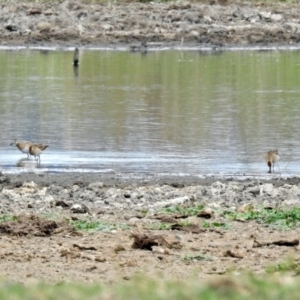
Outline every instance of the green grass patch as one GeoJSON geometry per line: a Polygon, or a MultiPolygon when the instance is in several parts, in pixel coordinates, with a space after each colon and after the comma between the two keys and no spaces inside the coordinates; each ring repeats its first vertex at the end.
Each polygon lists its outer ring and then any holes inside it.
{"type": "Polygon", "coordinates": [[[146,229],[153,230],[169,230],[171,228],[171,224],[163,222],[157,222],[159,223],[154,223],[146,225],[145,226],[146,229]]]}
{"type": "Polygon", "coordinates": [[[68,220],[69,224],[75,227],[76,230],[91,231],[110,231],[120,229],[121,229],[123,230],[131,228],[127,225],[121,224],[112,224],[107,222],[101,221],[87,221],[79,220],[71,221],[73,220],[68,220]]]}
{"type": "Polygon", "coordinates": [[[17,216],[5,215],[0,215],[0,223],[10,221],[16,221],[18,220],[17,216]]]}
{"type": "MultiPolygon", "coordinates": [[[[255,209],[251,209],[245,212],[225,211],[218,211],[218,214],[221,214],[229,220],[234,221],[240,220],[245,221],[251,221],[253,220],[260,224],[267,224],[280,229],[291,229],[295,228],[300,227],[300,207],[292,207],[294,208],[289,208],[267,209],[263,208],[255,209]]],[[[203,205],[193,206],[179,206],[169,207],[162,210],[163,213],[178,214],[188,217],[189,216],[196,216],[204,207],[203,205]]],[[[215,222],[212,220],[208,221],[203,221],[202,225],[204,228],[221,227],[226,229],[230,228],[230,224],[226,222],[215,222]]]]}
{"type": "Polygon", "coordinates": [[[292,207],[294,208],[270,209],[266,209],[262,208],[257,210],[251,210],[247,212],[224,212],[223,214],[228,218],[232,220],[242,220],[247,221],[254,220],[262,224],[269,224],[275,227],[285,229],[289,229],[294,228],[300,226],[300,207],[292,207]]]}
{"type": "Polygon", "coordinates": [[[171,207],[165,208],[161,211],[164,213],[177,214],[179,214],[187,216],[194,216],[198,214],[204,207],[204,205],[200,204],[202,205],[192,206],[182,206],[178,205],[171,207]]]}
{"type": "Polygon", "coordinates": [[[291,259],[287,259],[286,261],[276,264],[269,266],[266,268],[266,272],[269,273],[273,273],[278,272],[282,273],[289,272],[293,272],[293,275],[299,275],[300,273],[300,262],[297,260],[291,259]]]}
{"type": "Polygon", "coordinates": [[[226,222],[209,221],[203,221],[202,223],[202,227],[205,228],[219,228],[230,229],[230,224],[226,222]]]}
{"type": "Polygon", "coordinates": [[[199,254],[201,255],[186,255],[183,259],[183,260],[188,262],[199,261],[212,261],[212,259],[203,255],[199,254]]]}

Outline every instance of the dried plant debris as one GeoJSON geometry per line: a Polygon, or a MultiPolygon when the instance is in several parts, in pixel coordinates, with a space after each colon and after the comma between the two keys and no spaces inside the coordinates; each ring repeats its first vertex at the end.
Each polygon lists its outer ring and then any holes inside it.
{"type": "Polygon", "coordinates": [[[183,225],[185,224],[175,223],[177,224],[173,224],[171,227],[172,230],[179,230],[188,232],[193,233],[201,233],[206,231],[206,229],[200,228],[199,225],[195,224],[191,224],[183,225]]]}
{"type": "Polygon", "coordinates": [[[32,235],[37,236],[50,236],[54,234],[65,232],[70,232],[74,231],[74,228],[64,221],[57,222],[53,220],[45,219],[33,214],[21,214],[17,217],[17,221],[7,221],[0,224],[0,234],[20,236],[32,235]]]}
{"type": "Polygon", "coordinates": [[[254,247],[261,247],[273,245],[282,246],[286,246],[291,247],[300,245],[299,244],[299,239],[295,238],[285,238],[287,239],[283,239],[271,241],[261,241],[255,240],[254,243],[254,247]]]}
{"type": "Polygon", "coordinates": [[[222,254],[226,257],[241,258],[245,257],[244,256],[244,255],[241,251],[228,249],[229,250],[227,250],[222,254]]]}
{"type": "Polygon", "coordinates": [[[163,214],[160,214],[156,215],[152,218],[155,219],[162,221],[160,222],[169,223],[177,223],[178,215],[172,214],[173,215],[163,214]]]}
{"type": "Polygon", "coordinates": [[[73,244],[73,248],[75,248],[81,251],[92,250],[94,251],[98,249],[97,248],[93,246],[89,246],[76,244],[73,244]]]}
{"type": "Polygon", "coordinates": [[[168,248],[174,248],[176,249],[181,248],[180,242],[176,240],[172,240],[172,241],[167,239],[162,235],[150,235],[143,233],[133,233],[129,236],[134,239],[132,246],[133,249],[141,249],[148,250],[152,251],[152,247],[156,246],[160,246],[168,248]]]}
{"type": "Polygon", "coordinates": [[[204,209],[200,211],[197,215],[197,217],[208,219],[213,218],[214,216],[214,211],[212,209],[208,208],[206,209],[204,209]]]}

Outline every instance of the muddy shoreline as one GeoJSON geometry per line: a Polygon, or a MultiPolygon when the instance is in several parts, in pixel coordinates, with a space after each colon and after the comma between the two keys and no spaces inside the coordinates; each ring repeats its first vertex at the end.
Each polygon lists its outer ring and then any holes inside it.
{"type": "Polygon", "coordinates": [[[61,47],[101,47],[112,49],[124,47],[133,51],[145,51],[153,49],[158,49],[182,47],[191,47],[213,49],[240,47],[299,47],[300,38],[299,9],[298,4],[280,3],[259,3],[231,1],[213,1],[198,3],[189,2],[147,3],[127,3],[87,4],[83,1],[61,1],[57,3],[42,2],[38,3],[12,1],[1,3],[0,18],[0,46],[25,46],[32,47],[36,46],[61,47]]]}
{"type": "Polygon", "coordinates": [[[118,174],[66,173],[55,174],[49,173],[40,174],[25,173],[21,174],[0,174],[0,211],[4,214],[17,214],[21,212],[46,211],[51,214],[55,214],[62,200],[67,208],[66,212],[71,213],[74,205],[84,206],[87,210],[83,213],[101,211],[108,212],[118,208],[118,213],[144,210],[154,211],[163,207],[185,204],[194,205],[203,204],[230,207],[237,207],[244,204],[251,204],[255,206],[261,204],[273,207],[295,205],[299,203],[300,189],[300,177],[293,177],[284,179],[275,174],[261,178],[245,178],[214,176],[190,176],[162,175],[118,174]]]}
{"type": "Polygon", "coordinates": [[[231,175],[226,176],[216,175],[187,175],[149,174],[121,174],[99,173],[81,173],[77,172],[63,173],[40,173],[24,172],[26,173],[12,174],[2,174],[2,183],[14,186],[26,182],[34,182],[39,185],[46,187],[55,184],[65,187],[71,186],[78,183],[83,186],[86,186],[94,182],[102,182],[104,186],[109,187],[116,186],[121,188],[125,188],[128,186],[143,186],[164,185],[164,184],[176,187],[192,186],[199,185],[207,186],[217,181],[224,183],[233,181],[242,182],[247,182],[252,181],[258,184],[263,183],[271,183],[277,186],[281,186],[285,184],[300,184],[300,177],[296,176],[292,177],[281,177],[280,174],[267,174],[264,176],[249,176],[243,175],[239,176],[231,175]]]}

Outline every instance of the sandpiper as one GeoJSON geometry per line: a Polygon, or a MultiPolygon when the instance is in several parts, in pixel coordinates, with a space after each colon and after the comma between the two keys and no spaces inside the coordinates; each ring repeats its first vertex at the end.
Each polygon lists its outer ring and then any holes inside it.
{"type": "Polygon", "coordinates": [[[267,152],[265,156],[265,160],[266,160],[268,167],[269,165],[269,169],[268,173],[272,173],[272,165],[273,167],[273,174],[274,172],[274,168],[275,162],[279,160],[280,158],[279,153],[278,155],[278,150],[271,150],[267,152]]]}
{"type": "Polygon", "coordinates": [[[22,152],[27,154],[27,158],[29,158],[30,157],[29,150],[30,145],[34,144],[32,142],[24,141],[20,141],[16,139],[14,139],[12,143],[11,142],[10,146],[14,145],[22,152]]]}
{"type": "Polygon", "coordinates": [[[38,144],[31,144],[29,147],[29,154],[34,156],[36,161],[39,163],[40,163],[40,155],[45,149],[49,147],[48,145],[38,144]]]}

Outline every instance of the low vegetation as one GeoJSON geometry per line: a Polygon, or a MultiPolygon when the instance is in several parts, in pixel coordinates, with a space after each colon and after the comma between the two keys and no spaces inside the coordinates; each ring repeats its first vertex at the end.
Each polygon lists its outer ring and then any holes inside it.
{"type": "MultiPolygon", "coordinates": [[[[71,300],[83,299],[90,300],[94,299],[117,300],[133,299],[154,300],[174,300],[185,299],[190,300],[197,299],[221,299],[225,300],[244,299],[255,299],[259,300],[274,299],[298,299],[300,279],[297,277],[292,278],[282,275],[280,281],[277,276],[269,274],[267,277],[259,278],[253,275],[231,276],[202,281],[197,278],[191,278],[182,281],[162,280],[158,277],[156,280],[143,277],[134,278],[127,282],[123,282],[111,285],[104,285],[93,283],[63,283],[55,285],[51,285],[44,283],[35,284],[26,286],[22,284],[13,282],[2,281],[0,291],[0,299],[44,300],[57,299],[71,300]]],[[[202,260],[201,256],[192,258],[202,260]]]]}
{"type": "Polygon", "coordinates": [[[268,224],[272,226],[277,227],[284,229],[289,229],[294,228],[300,226],[300,207],[292,207],[294,208],[289,208],[267,209],[262,208],[256,209],[251,209],[245,212],[224,212],[224,215],[230,219],[235,220],[240,220],[247,221],[254,220],[261,224],[268,224]]]}
{"type": "Polygon", "coordinates": [[[8,221],[17,221],[17,216],[5,215],[0,215],[0,223],[8,221]]]}
{"type": "Polygon", "coordinates": [[[168,207],[162,210],[163,212],[168,213],[179,214],[187,216],[194,216],[198,214],[204,207],[204,205],[200,204],[201,205],[193,206],[182,206],[178,205],[170,207],[168,207]]]}
{"type": "Polygon", "coordinates": [[[121,224],[112,224],[108,222],[102,221],[90,221],[80,220],[76,220],[74,221],[69,221],[69,224],[75,227],[76,230],[93,231],[110,231],[120,229],[127,229],[130,227],[129,226],[121,224]]]}
{"type": "MultiPolygon", "coordinates": [[[[255,221],[260,224],[264,224],[272,226],[283,229],[290,229],[295,228],[300,226],[300,207],[282,208],[273,208],[275,209],[261,207],[257,208],[249,207],[249,209],[242,211],[229,211],[225,210],[219,211],[215,211],[216,215],[224,217],[227,221],[255,221]]],[[[163,210],[164,213],[179,214],[186,217],[189,216],[195,216],[199,214],[203,209],[203,205],[199,205],[194,207],[176,206],[168,208],[163,210]]],[[[205,228],[217,227],[230,228],[230,224],[227,222],[222,222],[216,221],[212,220],[203,221],[201,225],[205,228]]]]}

